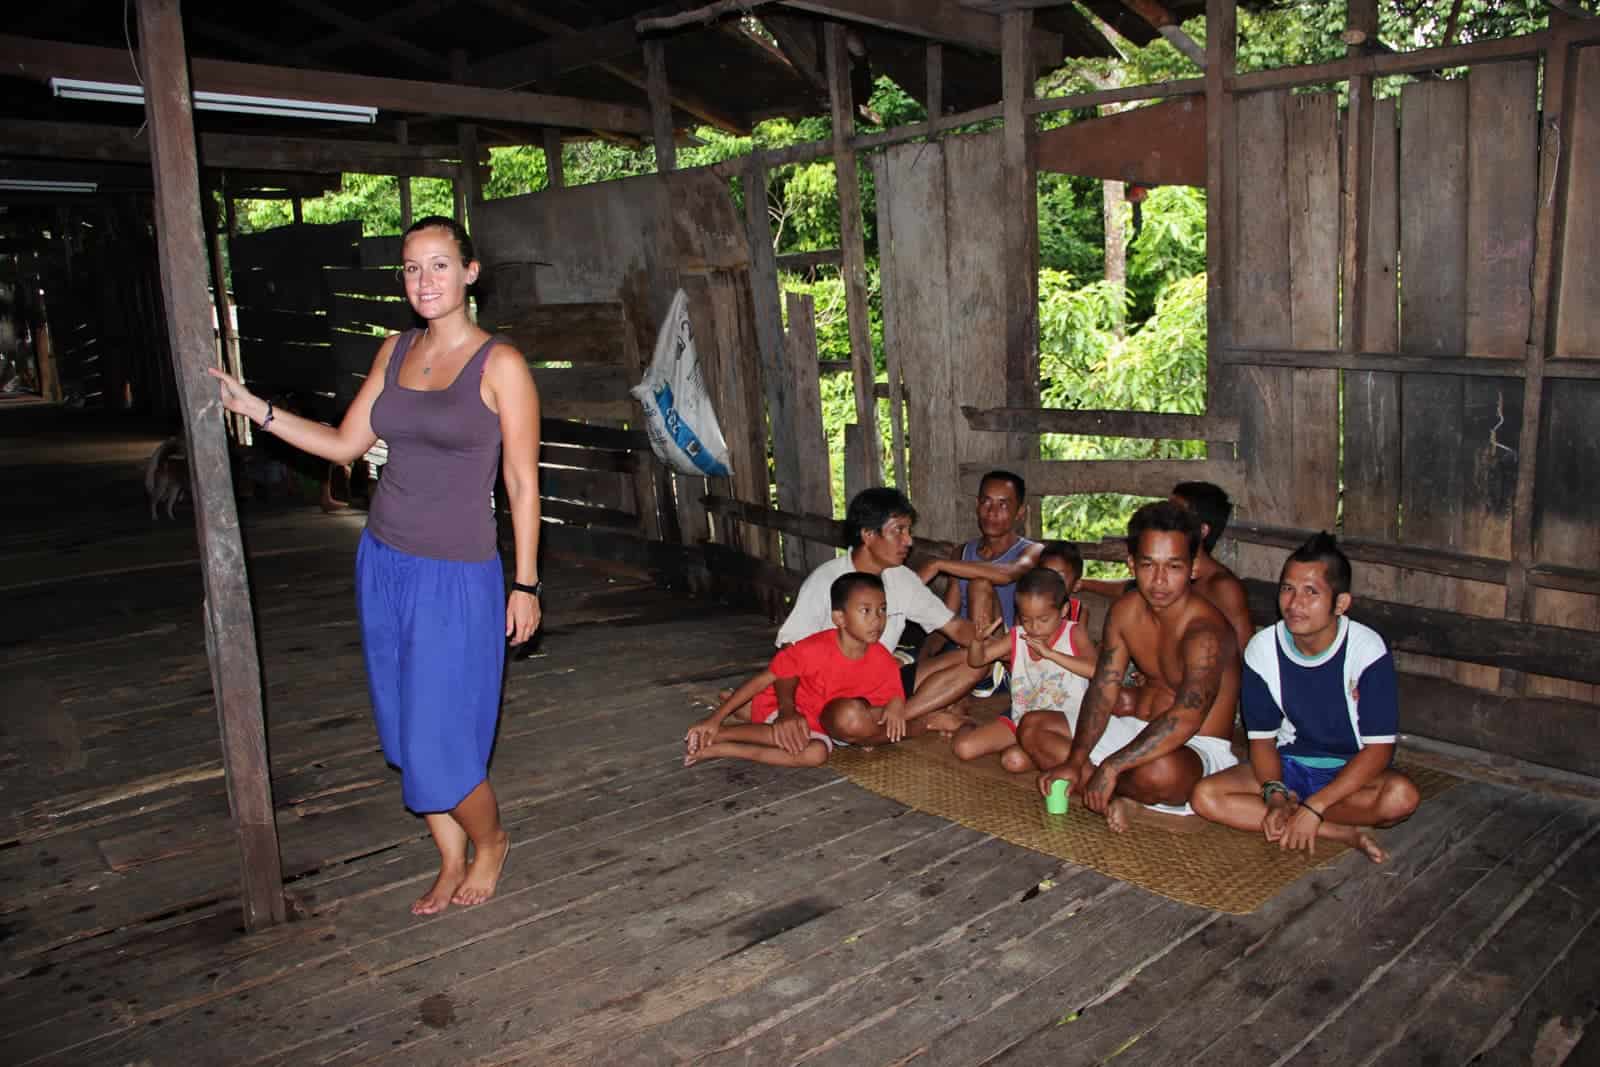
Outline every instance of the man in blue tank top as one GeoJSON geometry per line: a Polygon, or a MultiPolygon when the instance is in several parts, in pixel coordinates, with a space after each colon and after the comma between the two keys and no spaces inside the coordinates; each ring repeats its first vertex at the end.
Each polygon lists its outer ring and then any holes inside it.
{"type": "Polygon", "coordinates": [[[1037,566],[1044,545],[1021,536],[1017,531],[1026,519],[1025,482],[1018,474],[998,469],[984,475],[979,486],[975,512],[981,537],[964,543],[956,559],[931,559],[919,567],[919,575],[926,583],[941,575],[952,578],[945,591],[946,604],[963,618],[974,619],[981,615],[991,620],[998,612],[1008,629],[1013,625],[1015,581],[1037,566]],[[978,578],[993,586],[993,595],[986,604],[970,604],[969,583],[978,578]]]}
{"type": "MultiPolygon", "coordinates": [[[[1018,531],[1026,519],[1025,481],[1017,474],[1003,470],[993,470],[984,475],[977,490],[976,515],[980,537],[965,543],[956,559],[931,559],[917,569],[925,584],[942,575],[949,578],[944,593],[945,604],[953,611],[983,628],[998,615],[1007,629],[1013,628],[1015,583],[1024,574],[1037,567],[1044,546],[1021,536],[1018,531]],[[975,598],[970,585],[978,579],[981,595],[975,598]]],[[[921,657],[934,654],[943,647],[944,638],[932,634],[920,652],[921,657]]],[[[999,681],[999,677],[980,686],[977,695],[988,695],[999,681]]]]}

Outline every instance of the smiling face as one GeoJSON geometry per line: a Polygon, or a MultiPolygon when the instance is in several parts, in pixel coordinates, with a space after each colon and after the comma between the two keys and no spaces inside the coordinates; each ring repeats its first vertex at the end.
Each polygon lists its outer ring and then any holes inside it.
{"type": "Polygon", "coordinates": [[[1060,628],[1063,616],[1063,606],[1056,603],[1052,596],[1037,594],[1018,594],[1015,599],[1015,620],[1026,635],[1048,643],[1060,628]]]}
{"type": "Polygon", "coordinates": [[[861,534],[862,545],[873,564],[880,570],[903,564],[908,556],[912,547],[912,519],[906,515],[893,515],[879,530],[863,530],[861,534]]]}
{"type": "Polygon", "coordinates": [[[427,227],[405,237],[401,273],[407,297],[412,307],[423,319],[432,322],[464,307],[467,287],[478,279],[479,265],[476,261],[464,262],[458,245],[451,232],[439,227],[427,227]]]}
{"type": "Polygon", "coordinates": [[[1000,540],[1013,531],[1024,510],[1015,487],[1010,481],[996,478],[984,481],[980,487],[976,507],[976,516],[980,531],[987,540],[1000,540]]]}
{"type": "Polygon", "coordinates": [[[1280,613],[1297,646],[1304,652],[1315,654],[1327,648],[1338,634],[1338,617],[1348,610],[1351,598],[1348,593],[1335,595],[1327,577],[1327,566],[1321,562],[1300,562],[1291,560],[1286,564],[1280,582],[1278,600],[1280,613]]]}
{"type": "Polygon", "coordinates": [[[834,625],[850,638],[866,647],[880,639],[886,627],[887,611],[885,594],[879,589],[863,586],[851,590],[843,609],[832,611],[831,616],[834,625]]]}
{"type": "Polygon", "coordinates": [[[1129,560],[1139,591],[1150,606],[1158,611],[1171,607],[1188,595],[1193,561],[1189,554],[1187,537],[1180,531],[1146,530],[1141,534],[1136,551],[1129,560]]]}

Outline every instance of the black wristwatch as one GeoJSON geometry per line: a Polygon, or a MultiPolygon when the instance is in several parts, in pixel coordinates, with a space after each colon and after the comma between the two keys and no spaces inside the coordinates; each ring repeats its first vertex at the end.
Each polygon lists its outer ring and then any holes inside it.
{"type": "Polygon", "coordinates": [[[511,584],[513,590],[527,593],[535,597],[542,597],[543,584],[541,579],[530,585],[514,581],[511,584]]]}

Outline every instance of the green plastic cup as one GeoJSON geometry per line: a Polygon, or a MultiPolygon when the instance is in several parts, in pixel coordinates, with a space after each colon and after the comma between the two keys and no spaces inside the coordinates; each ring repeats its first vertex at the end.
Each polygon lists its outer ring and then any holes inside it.
{"type": "Polygon", "coordinates": [[[1070,781],[1058,779],[1051,783],[1050,791],[1045,801],[1046,811],[1051,814],[1060,815],[1066,814],[1069,809],[1069,797],[1070,781]]]}

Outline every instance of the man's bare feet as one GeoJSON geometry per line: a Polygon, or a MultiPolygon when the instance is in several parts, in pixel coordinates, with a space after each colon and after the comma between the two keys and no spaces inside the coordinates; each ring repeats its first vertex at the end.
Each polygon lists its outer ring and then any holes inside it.
{"type": "Polygon", "coordinates": [[[1376,864],[1381,864],[1387,861],[1389,855],[1386,850],[1381,847],[1375,837],[1363,831],[1357,831],[1353,845],[1364,853],[1370,861],[1376,864]]]}
{"type": "Polygon", "coordinates": [[[466,864],[462,862],[442,866],[438,877],[428,892],[413,902],[410,910],[413,915],[422,916],[438,914],[447,909],[453,896],[464,881],[467,875],[466,864]]]}
{"type": "Polygon", "coordinates": [[[947,737],[952,735],[963,726],[974,722],[968,715],[958,713],[951,709],[941,709],[930,713],[925,717],[926,729],[941,733],[947,737]]]}
{"type": "Polygon", "coordinates": [[[465,878],[450,897],[450,902],[462,906],[471,906],[483,903],[492,898],[505,864],[511,843],[509,835],[502,831],[498,844],[477,850],[468,867],[465,878]]]}
{"type": "Polygon", "coordinates": [[[1130,823],[1135,816],[1138,806],[1137,802],[1127,797],[1114,796],[1107,807],[1105,815],[1108,828],[1114,833],[1121,833],[1127,830],[1130,823]]]}

